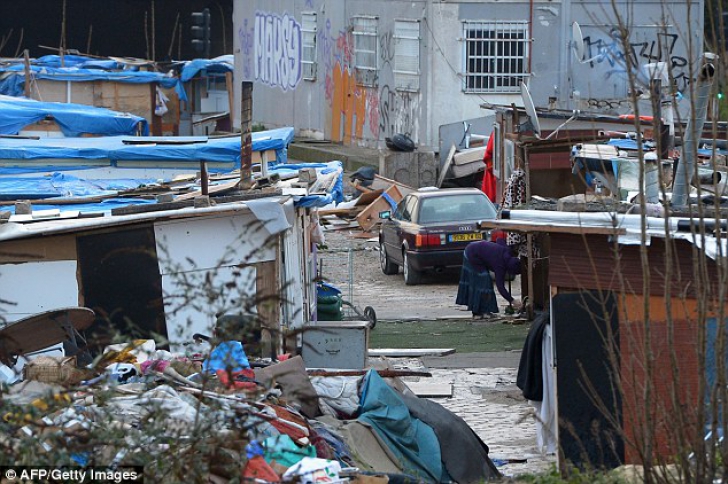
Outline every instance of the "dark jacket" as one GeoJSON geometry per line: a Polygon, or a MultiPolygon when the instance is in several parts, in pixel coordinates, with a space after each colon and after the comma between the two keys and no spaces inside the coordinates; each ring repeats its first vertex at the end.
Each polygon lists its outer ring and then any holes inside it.
{"type": "Polygon", "coordinates": [[[520,259],[513,256],[511,250],[500,238],[498,242],[481,241],[469,243],[465,250],[465,255],[476,272],[493,271],[495,278],[495,284],[501,296],[511,303],[514,299],[504,285],[507,273],[514,275],[520,274],[520,259]]]}

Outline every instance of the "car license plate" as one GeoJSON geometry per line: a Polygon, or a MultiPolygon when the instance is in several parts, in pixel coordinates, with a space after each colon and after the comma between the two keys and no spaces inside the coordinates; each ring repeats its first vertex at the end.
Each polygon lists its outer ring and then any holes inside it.
{"type": "Polygon", "coordinates": [[[483,239],[483,233],[463,233],[461,234],[453,234],[449,236],[450,242],[461,242],[481,240],[483,239]]]}

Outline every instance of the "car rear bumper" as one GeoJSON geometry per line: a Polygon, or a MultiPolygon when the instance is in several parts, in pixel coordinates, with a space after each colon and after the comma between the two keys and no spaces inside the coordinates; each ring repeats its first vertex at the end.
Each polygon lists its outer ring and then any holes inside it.
{"type": "Polygon", "coordinates": [[[408,258],[411,262],[412,267],[416,270],[421,271],[436,268],[455,267],[462,266],[464,249],[429,251],[416,251],[408,250],[407,253],[408,258]]]}

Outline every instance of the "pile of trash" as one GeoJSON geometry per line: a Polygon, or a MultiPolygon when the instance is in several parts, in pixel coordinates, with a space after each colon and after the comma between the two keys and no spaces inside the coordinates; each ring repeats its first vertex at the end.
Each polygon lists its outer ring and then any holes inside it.
{"type": "Polygon", "coordinates": [[[488,448],[463,420],[433,401],[417,398],[399,378],[384,378],[393,372],[385,360],[374,361],[374,367],[359,371],[307,370],[301,357],[285,355],[265,366],[243,368],[231,351],[217,361],[214,347],[192,346],[183,354],[157,349],[153,340],[136,340],[131,343],[109,347],[88,367],[77,368],[72,358],[38,357],[25,367],[23,381],[0,387],[0,465],[17,465],[142,467],[149,482],[224,482],[252,479],[265,482],[403,482],[480,482],[501,477],[488,456],[488,448]]]}

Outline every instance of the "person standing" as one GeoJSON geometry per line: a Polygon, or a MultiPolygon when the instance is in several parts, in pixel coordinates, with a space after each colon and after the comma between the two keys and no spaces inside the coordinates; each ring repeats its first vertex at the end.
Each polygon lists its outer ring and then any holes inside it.
{"type": "Polygon", "coordinates": [[[499,293],[510,305],[514,305],[514,299],[509,291],[505,286],[506,278],[520,274],[521,270],[520,259],[512,254],[511,250],[502,238],[496,242],[484,241],[471,242],[465,249],[462,270],[455,304],[464,305],[473,313],[473,317],[483,317],[487,313],[495,313],[499,311],[493,286],[494,282],[499,293]]]}

